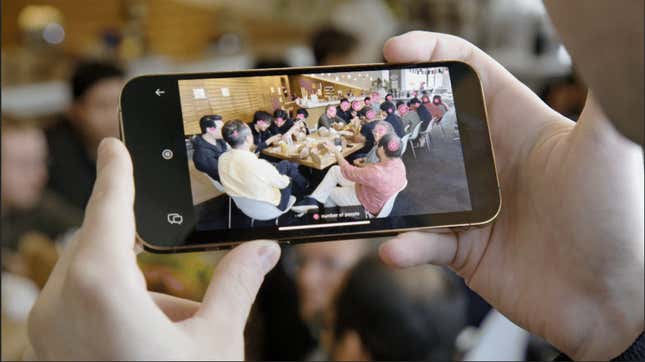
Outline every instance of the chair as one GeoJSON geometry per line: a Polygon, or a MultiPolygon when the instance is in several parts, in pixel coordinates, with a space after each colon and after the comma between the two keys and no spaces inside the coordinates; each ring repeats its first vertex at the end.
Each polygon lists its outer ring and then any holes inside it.
{"type": "Polygon", "coordinates": [[[230,230],[231,226],[231,206],[232,208],[231,202],[231,198],[226,192],[223,185],[219,182],[208,176],[210,180],[216,189],[226,195],[228,199],[228,227],[230,230]]]}
{"type": "Polygon", "coordinates": [[[236,196],[231,196],[232,200],[240,210],[251,219],[251,225],[253,228],[255,219],[262,221],[275,219],[275,224],[277,227],[279,217],[289,211],[296,201],[296,197],[291,195],[286,209],[284,211],[267,202],[236,196]]]}
{"type": "Polygon", "coordinates": [[[397,197],[399,193],[403,191],[407,186],[407,180],[403,187],[389,198],[379,212],[379,214],[375,217],[372,215],[367,211],[366,212],[367,217],[370,218],[384,218],[389,216],[392,210],[395,203],[397,197]]]}
{"type": "MultiPolygon", "coordinates": [[[[419,137],[422,137],[425,141],[426,147],[428,151],[430,151],[431,135],[431,131],[433,123],[434,122],[430,121],[424,130],[420,131],[419,133],[419,137]]],[[[419,123],[420,126],[423,123],[419,123]]]]}
{"type": "Polygon", "coordinates": [[[423,123],[419,122],[414,128],[410,134],[408,141],[412,150],[414,158],[416,159],[416,151],[415,153],[413,142],[416,141],[419,136],[421,124],[423,123]]]}
{"type": "Polygon", "coordinates": [[[407,145],[409,141],[411,134],[407,134],[401,138],[401,145],[402,149],[401,154],[401,158],[404,155],[407,149],[407,145]]]}

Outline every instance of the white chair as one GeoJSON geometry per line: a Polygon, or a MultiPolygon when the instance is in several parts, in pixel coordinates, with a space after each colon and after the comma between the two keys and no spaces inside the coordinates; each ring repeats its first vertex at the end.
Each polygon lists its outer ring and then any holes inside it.
{"type": "Polygon", "coordinates": [[[401,145],[402,149],[401,154],[401,158],[404,155],[407,149],[407,145],[409,141],[411,134],[407,134],[401,138],[401,145]]]}
{"type": "Polygon", "coordinates": [[[410,134],[409,135],[408,143],[409,143],[413,153],[414,158],[416,159],[416,151],[415,153],[413,142],[416,141],[419,136],[421,124],[421,122],[419,122],[414,128],[410,134]]]}
{"type": "Polygon", "coordinates": [[[208,176],[210,180],[216,189],[226,195],[228,199],[228,227],[230,230],[231,226],[231,209],[232,205],[231,202],[231,198],[226,192],[223,185],[219,182],[208,176]]]}
{"type": "MultiPolygon", "coordinates": [[[[431,120],[423,131],[422,129],[419,133],[419,137],[423,138],[425,141],[426,148],[429,152],[430,150],[431,136],[431,131],[433,123],[431,120]]],[[[420,126],[423,123],[419,123],[420,126]]]]}
{"type": "Polygon", "coordinates": [[[384,218],[389,216],[392,210],[395,203],[397,197],[399,193],[403,191],[407,186],[407,180],[403,187],[389,198],[379,212],[377,216],[374,217],[374,216],[367,211],[366,212],[367,217],[370,218],[384,218]]]}
{"type": "Polygon", "coordinates": [[[255,220],[265,221],[275,219],[275,223],[276,227],[278,224],[279,217],[289,211],[296,201],[296,196],[290,196],[289,202],[284,211],[267,202],[235,196],[231,196],[232,200],[240,210],[251,219],[251,226],[253,227],[255,220]]]}

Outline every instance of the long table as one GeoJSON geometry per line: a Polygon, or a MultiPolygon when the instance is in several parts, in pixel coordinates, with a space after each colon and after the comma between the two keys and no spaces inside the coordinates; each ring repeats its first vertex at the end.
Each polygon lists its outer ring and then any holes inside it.
{"type": "MultiPolygon", "coordinates": [[[[302,165],[319,170],[323,170],[337,162],[334,154],[327,152],[320,154],[317,151],[315,145],[326,142],[333,142],[336,136],[332,135],[325,137],[316,134],[307,136],[306,140],[285,145],[286,152],[283,152],[283,146],[279,145],[266,148],[262,152],[263,154],[280,159],[293,161],[302,165]],[[318,159],[310,155],[302,159],[298,157],[297,150],[302,144],[307,144],[315,150],[311,152],[316,153],[318,159]]],[[[345,139],[341,153],[346,157],[362,149],[366,143],[362,142],[355,142],[345,139]]]]}

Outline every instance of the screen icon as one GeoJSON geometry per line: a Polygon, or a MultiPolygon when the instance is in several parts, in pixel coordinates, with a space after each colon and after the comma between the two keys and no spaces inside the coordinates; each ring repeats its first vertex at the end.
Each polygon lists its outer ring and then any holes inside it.
{"type": "Polygon", "coordinates": [[[162,94],[166,94],[164,93],[166,92],[160,89],[156,89],[155,94],[160,97],[162,94]]]}
{"type": "Polygon", "coordinates": [[[174,154],[171,149],[164,149],[162,152],[162,156],[165,160],[169,160],[173,158],[174,154]]]}
{"type": "Polygon", "coordinates": [[[181,214],[175,213],[170,213],[168,214],[167,215],[167,222],[172,225],[172,224],[176,224],[181,225],[183,222],[183,217],[181,214]]]}

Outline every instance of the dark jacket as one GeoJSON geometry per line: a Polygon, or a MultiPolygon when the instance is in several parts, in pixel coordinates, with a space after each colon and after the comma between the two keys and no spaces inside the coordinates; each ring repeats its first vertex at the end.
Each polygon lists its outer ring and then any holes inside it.
{"type": "Polygon", "coordinates": [[[391,124],[395,132],[398,137],[402,137],[406,134],[405,133],[402,123],[399,117],[392,113],[388,115],[385,119],[385,121],[391,124]]]}
{"type": "Polygon", "coordinates": [[[346,122],[349,122],[352,118],[351,112],[351,108],[346,111],[343,111],[340,106],[337,106],[337,117],[341,118],[342,119],[346,122]]]}
{"type": "Polygon", "coordinates": [[[83,211],[91,194],[96,175],[96,164],[94,159],[88,154],[88,150],[83,141],[84,137],[75,130],[64,116],[60,121],[46,131],[50,161],[48,169],[49,175],[48,188],[61,196],[64,200],[83,211]]]}
{"type": "Polygon", "coordinates": [[[422,105],[418,107],[417,111],[422,124],[420,128],[422,131],[427,129],[427,128],[429,124],[432,119],[432,116],[426,107],[422,104],[422,105]]]}
{"type": "Polygon", "coordinates": [[[250,126],[255,144],[257,148],[256,147],[255,153],[259,153],[263,150],[268,147],[266,140],[274,135],[275,135],[272,131],[270,126],[266,131],[261,132],[256,130],[253,124],[250,124],[250,126]]]}
{"type": "Polygon", "coordinates": [[[283,134],[290,130],[294,123],[292,120],[288,119],[283,123],[283,125],[279,127],[275,124],[275,122],[271,124],[270,129],[273,134],[283,134]]]}
{"type": "Polygon", "coordinates": [[[218,166],[218,159],[220,155],[227,151],[227,144],[222,140],[217,140],[216,145],[209,143],[200,136],[196,136],[192,140],[194,150],[193,155],[193,159],[196,169],[209,175],[214,180],[219,181],[218,166]]]}

